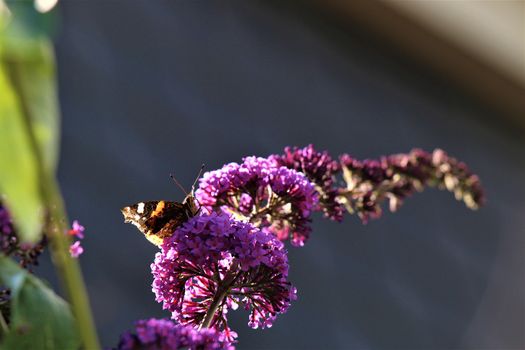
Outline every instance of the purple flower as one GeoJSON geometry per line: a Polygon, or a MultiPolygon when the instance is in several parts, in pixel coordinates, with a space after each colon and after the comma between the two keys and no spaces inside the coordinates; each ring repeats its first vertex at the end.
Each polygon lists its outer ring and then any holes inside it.
{"type": "Polygon", "coordinates": [[[127,332],[121,335],[119,343],[115,350],[176,350],[180,349],[199,350],[233,350],[234,348],[232,344],[224,338],[224,335],[214,329],[206,328],[198,330],[190,326],[178,325],[171,320],[163,319],[151,319],[145,320],[140,320],[135,323],[135,332],[127,332]]]}
{"type": "Polygon", "coordinates": [[[78,221],[76,220],[74,220],[72,224],[72,227],[68,232],[69,235],[74,236],[80,239],[83,239],[84,237],[84,230],[85,230],[84,226],[80,225],[78,221]]]}
{"type": "Polygon", "coordinates": [[[13,230],[12,223],[10,216],[6,208],[2,206],[2,204],[0,201],[0,232],[3,234],[8,234],[12,233],[13,230]]]}
{"type": "Polygon", "coordinates": [[[272,235],[256,228],[251,224],[233,220],[227,213],[211,213],[213,214],[196,216],[177,229],[171,237],[165,240],[151,267],[154,280],[152,285],[157,301],[163,303],[163,308],[172,312],[172,318],[182,324],[215,328],[224,331],[228,339],[233,339],[232,331],[228,328],[226,314],[229,309],[241,304],[249,311],[250,327],[269,327],[277,315],[286,311],[291,300],[295,298],[295,290],[287,280],[288,272],[287,255],[283,244],[272,235]]]}
{"type": "Polygon", "coordinates": [[[0,251],[5,255],[14,257],[21,267],[30,270],[34,266],[38,265],[38,259],[47,244],[47,239],[45,235],[42,238],[37,244],[20,243],[7,208],[3,206],[2,202],[0,200],[0,251]]]}
{"type": "Polygon", "coordinates": [[[6,208],[0,204],[0,240],[1,248],[2,252],[6,255],[11,255],[19,249],[18,244],[18,239],[14,231],[12,222],[9,214],[6,208]]]}
{"type": "Polygon", "coordinates": [[[347,185],[345,189],[339,189],[339,201],[345,205],[349,212],[358,214],[365,223],[370,218],[377,218],[381,216],[381,205],[385,200],[389,201],[391,211],[396,211],[401,205],[405,198],[417,191],[423,190],[425,186],[433,186],[453,192],[458,200],[463,200],[469,208],[476,209],[484,203],[484,194],[478,177],[470,172],[466,165],[447,155],[444,151],[437,149],[430,153],[416,148],[406,154],[396,154],[384,157],[379,160],[369,160],[359,161],[345,154],[340,157],[341,168],[347,185]]]}
{"type": "Polygon", "coordinates": [[[432,154],[432,165],[435,170],[430,180],[431,184],[448,190],[454,193],[456,199],[461,200],[471,209],[477,209],[485,203],[485,195],[479,177],[471,172],[465,163],[447,155],[447,153],[440,149],[436,149],[432,154]]]}
{"type": "Polygon", "coordinates": [[[199,203],[208,211],[223,211],[231,214],[237,219],[249,222],[274,234],[282,240],[290,238],[293,245],[302,246],[308,237],[311,230],[310,225],[310,215],[317,205],[318,197],[313,184],[302,173],[278,165],[275,161],[263,158],[251,157],[246,157],[241,164],[233,163],[227,164],[221,169],[205,173],[196,192],[196,197],[199,203]]]}
{"type": "Polygon", "coordinates": [[[77,241],[70,245],[69,251],[72,258],[78,258],[84,251],[83,247],[81,246],[81,242],[79,241],[77,241]]]}
{"type": "Polygon", "coordinates": [[[344,208],[341,204],[337,202],[337,190],[334,185],[334,178],[339,170],[339,166],[338,162],[332,159],[328,152],[317,152],[311,144],[304,148],[292,147],[286,147],[284,150],[284,155],[273,155],[268,158],[274,161],[279,165],[298,171],[306,175],[309,180],[314,183],[316,189],[319,194],[319,203],[315,210],[322,210],[325,217],[337,221],[342,221],[344,208]]]}
{"type": "MultiPolygon", "coordinates": [[[[68,235],[73,236],[79,239],[84,239],[84,233],[85,229],[84,226],[80,225],[78,221],[74,220],[72,224],[72,228],[66,232],[68,235]]],[[[83,246],[82,248],[80,240],[79,240],[71,244],[69,250],[71,257],[76,258],[78,258],[84,251],[83,246]]]]}

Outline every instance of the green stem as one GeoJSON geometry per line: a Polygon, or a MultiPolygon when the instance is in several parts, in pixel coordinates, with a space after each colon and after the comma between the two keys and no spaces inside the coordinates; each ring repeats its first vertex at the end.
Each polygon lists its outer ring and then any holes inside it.
{"type": "Polygon", "coordinates": [[[213,318],[219,307],[222,303],[224,299],[224,298],[227,294],[227,289],[222,289],[217,292],[202,322],[199,327],[199,330],[203,328],[209,328],[213,319],[213,318]]]}
{"type": "Polygon", "coordinates": [[[69,221],[66,216],[62,197],[59,188],[55,181],[51,180],[47,185],[46,205],[50,210],[51,221],[47,232],[51,242],[51,253],[55,267],[60,277],[62,284],[65,289],[76,319],[78,329],[85,349],[100,349],[99,341],[96,332],[94,321],[91,313],[88,296],[78,260],[71,257],[69,253],[70,238],[64,234],[69,229],[69,221]]]}
{"type": "Polygon", "coordinates": [[[219,308],[222,304],[225,298],[228,294],[230,288],[234,283],[238,275],[236,271],[238,265],[235,261],[230,269],[230,273],[227,274],[223,280],[218,282],[217,292],[216,292],[208,310],[205,315],[202,322],[199,327],[199,330],[203,328],[209,328],[214,317],[219,308]]]}
{"type": "Polygon", "coordinates": [[[11,80],[20,95],[19,101],[23,112],[26,130],[29,137],[37,165],[40,189],[43,201],[49,217],[46,227],[46,234],[50,240],[51,256],[61,282],[71,306],[84,349],[97,350],[101,348],[99,342],[90,308],[88,296],[78,260],[71,257],[69,253],[69,247],[72,239],[65,234],[69,228],[69,222],[60,190],[52,171],[45,168],[42,155],[32,126],[28,107],[25,102],[28,96],[24,96],[18,77],[17,63],[11,62],[7,65],[11,80]]]}
{"type": "Polygon", "coordinates": [[[9,329],[6,321],[1,311],[0,313],[0,327],[2,331],[2,334],[6,335],[9,331],[9,329]]]}

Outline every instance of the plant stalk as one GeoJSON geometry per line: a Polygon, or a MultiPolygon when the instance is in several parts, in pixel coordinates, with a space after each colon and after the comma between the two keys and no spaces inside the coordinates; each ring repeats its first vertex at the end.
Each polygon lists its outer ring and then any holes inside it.
{"type": "Polygon", "coordinates": [[[95,324],[92,316],[88,296],[78,260],[71,257],[69,253],[69,246],[72,240],[65,234],[69,228],[69,221],[66,216],[63,201],[58,186],[55,181],[51,180],[49,184],[45,185],[48,189],[46,204],[50,211],[50,224],[47,231],[51,244],[51,253],[53,262],[61,280],[62,285],[65,290],[77,323],[77,327],[81,337],[84,349],[95,350],[101,349],[96,331],[95,324]]]}
{"type": "Polygon", "coordinates": [[[217,290],[210,306],[204,317],[202,322],[199,327],[199,330],[203,328],[209,328],[216,313],[223,302],[228,293],[230,288],[235,281],[238,275],[235,271],[237,266],[236,261],[231,265],[230,271],[227,275],[222,281],[218,281],[218,285],[217,290]]]}
{"type": "Polygon", "coordinates": [[[9,332],[9,328],[7,324],[6,320],[1,312],[0,313],[0,328],[2,332],[3,335],[7,334],[9,332]]]}
{"type": "Polygon", "coordinates": [[[96,331],[95,324],[91,312],[88,296],[78,260],[71,257],[69,253],[71,238],[65,234],[69,228],[69,224],[63,200],[58,184],[52,171],[44,166],[43,157],[35,135],[29,114],[29,109],[26,102],[27,96],[24,96],[18,77],[16,63],[12,63],[7,66],[13,84],[18,92],[20,105],[23,113],[25,126],[37,164],[39,184],[42,197],[48,216],[45,232],[50,240],[50,253],[62,286],[70,303],[75,318],[83,349],[96,350],[101,349],[96,331]]]}

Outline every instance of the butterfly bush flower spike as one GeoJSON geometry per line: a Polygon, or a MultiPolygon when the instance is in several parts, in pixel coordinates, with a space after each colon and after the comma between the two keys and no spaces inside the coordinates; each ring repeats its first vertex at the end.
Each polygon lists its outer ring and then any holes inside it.
{"type": "Polygon", "coordinates": [[[303,246],[310,233],[310,218],[312,211],[318,206],[318,195],[315,190],[314,184],[303,174],[295,170],[280,165],[274,160],[256,157],[246,157],[241,164],[233,163],[228,164],[217,170],[205,173],[200,181],[199,187],[195,195],[199,203],[209,212],[214,211],[230,213],[238,220],[249,222],[262,229],[272,233],[282,240],[290,239],[294,246],[303,246]]]}
{"type": "Polygon", "coordinates": [[[404,200],[415,192],[423,190],[425,186],[436,187],[453,192],[457,200],[463,200],[469,209],[476,209],[485,203],[484,194],[478,177],[472,173],[465,164],[450,156],[438,148],[431,153],[419,149],[415,149],[405,154],[398,154],[382,157],[378,160],[368,160],[360,161],[346,154],[342,155],[340,159],[344,179],[347,186],[339,191],[339,201],[345,204],[349,212],[358,214],[365,223],[370,218],[377,218],[381,216],[381,205],[385,200],[389,201],[390,210],[395,211],[400,207],[404,200]]]}
{"type": "Polygon", "coordinates": [[[198,330],[191,326],[177,325],[173,321],[165,319],[152,319],[137,321],[135,325],[135,331],[122,334],[116,350],[141,350],[145,349],[160,350],[234,350],[233,344],[225,339],[223,334],[214,329],[207,328],[198,330]]]}
{"type": "MultiPolygon", "coordinates": [[[[217,170],[204,173],[195,194],[188,195],[183,203],[159,201],[143,202],[122,209],[127,222],[134,223],[144,234],[156,237],[161,250],[156,254],[151,269],[153,277],[152,289],[156,299],[175,321],[150,319],[137,322],[135,333],[126,333],[121,337],[118,349],[232,349],[237,334],[228,327],[227,313],[241,306],[249,312],[248,325],[253,328],[270,328],[277,316],[285,312],[296,297],[296,290],[288,280],[288,260],[283,241],[290,240],[293,246],[303,246],[310,235],[311,212],[320,211],[330,220],[342,221],[344,209],[353,214],[357,214],[364,222],[381,216],[383,203],[388,202],[391,211],[396,211],[406,198],[428,186],[450,190],[470,208],[475,209],[484,203],[484,194],[478,177],[469,171],[466,165],[438,149],[430,153],[417,149],[405,154],[396,154],[373,160],[358,160],[344,153],[335,161],[326,151],[318,152],[311,144],[304,148],[286,147],[282,155],[272,155],[267,158],[245,157],[240,164],[230,163],[217,170]]],[[[84,228],[75,220],[69,234],[82,240],[84,228]]],[[[78,240],[71,246],[71,254],[77,256],[83,252],[78,240]]],[[[0,210],[0,228],[6,225],[0,210]]]]}
{"type": "Polygon", "coordinates": [[[285,312],[295,297],[295,290],[288,281],[288,265],[287,254],[282,243],[271,234],[260,230],[249,223],[233,220],[228,213],[214,213],[194,217],[177,229],[171,237],[165,240],[151,267],[154,280],[152,285],[157,301],[163,304],[163,308],[171,311],[173,319],[182,324],[188,324],[198,327],[210,327],[223,331],[230,340],[235,338],[236,334],[229,329],[226,318],[228,309],[236,309],[239,304],[249,311],[249,325],[253,328],[262,327],[270,327],[277,315],[285,312]]]}
{"type": "Polygon", "coordinates": [[[337,200],[338,193],[334,182],[335,176],[339,170],[339,163],[333,159],[326,151],[322,152],[317,152],[311,144],[304,148],[292,147],[285,147],[283,155],[273,155],[268,158],[280,165],[301,172],[313,183],[315,184],[315,188],[319,195],[319,203],[315,210],[322,210],[325,217],[335,221],[342,221],[344,208],[337,200]]]}

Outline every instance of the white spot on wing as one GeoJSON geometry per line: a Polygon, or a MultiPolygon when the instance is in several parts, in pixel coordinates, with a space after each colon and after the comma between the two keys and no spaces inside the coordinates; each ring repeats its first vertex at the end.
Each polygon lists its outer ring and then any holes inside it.
{"type": "Polygon", "coordinates": [[[143,214],[144,213],[145,203],[141,202],[138,205],[137,211],[139,214],[143,214]]]}
{"type": "Polygon", "coordinates": [[[125,220],[125,222],[131,222],[131,207],[127,206],[129,207],[126,207],[122,208],[121,212],[123,213],[125,220]]]}

